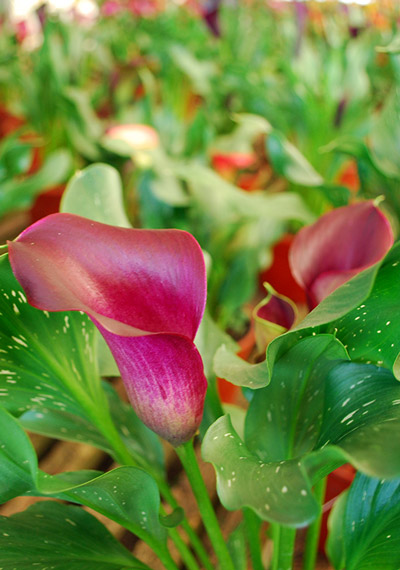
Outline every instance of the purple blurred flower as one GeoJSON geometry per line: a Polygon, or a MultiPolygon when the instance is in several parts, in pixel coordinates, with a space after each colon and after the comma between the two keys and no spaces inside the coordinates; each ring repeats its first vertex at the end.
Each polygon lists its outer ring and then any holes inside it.
{"type": "Polygon", "coordinates": [[[67,214],[54,214],[43,219],[28,228],[13,242],[9,242],[10,262],[15,275],[25,291],[29,302],[39,309],[51,311],[78,310],[87,313],[103,335],[111,350],[117,363],[133,408],[145,424],[176,447],[193,437],[201,421],[206,387],[202,361],[193,341],[203,314],[206,298],[206,279],[203,255],[198,244],[190,234],[177,230],[153,230],[127,229],[105,225],[78,216],[67,214]]]}

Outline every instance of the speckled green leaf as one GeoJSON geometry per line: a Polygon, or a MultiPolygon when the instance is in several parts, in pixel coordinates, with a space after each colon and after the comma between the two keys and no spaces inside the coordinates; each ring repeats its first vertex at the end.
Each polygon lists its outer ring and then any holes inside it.
{"type": "Polygon", "coordinates": [[[324,334],[308,337],[298,342],[276,362],[270,384],[254,392],[246,417],[244,442],[240,440],[226,419],[215,422],[207,432],[203,445],[203,457],[214,464],[217,474],[219,494],[224,505],[230,509],[251,506],[262,518],[293,526],[308,523],[315,515],[315,505],[299,500],[302,489],[306,494],[314,483],[344,462],[349,461],[366,474],[379,477],[392,477],[400,475],[400,384],[389,370],[372,365],[354,363],[346,360],[347,354],[342,344],[331,335],[324,334]],[[286,501],[289,495],[297,506],[288,513],[286,501]],[[280,479],[274,479],[274,473],[279,466],[280,479]],[[281,488],[287,489],[282,497],[281,488]]]}
{"type": "Polygon", "coordinates": [[[347,357],[345,349],[331,334],[305,338],[292,348],[276,363],[270,385],[255,392],[247,414],[245,426],[245,440],[250,449],[259,454],[263,460],[278,461],[300,457],[313,449],[318,439],[319,430],[322,423],[325,392],[325,383],[330,370],[347,357]]]}
{"type": "Polygon", "coordinates": [[[252,508],[262,519],[292,526],[300,526],[305,525],[312,521],[318,514],[318,505],[311,492],[311,487],[301,464],[296,460],[269,463],[261,461],[257,455],[249,450],[233,429],[229,416],[222,416],[208,430],[203,442],[202,451],[204,460],[213,463],[217,477],[217,489],[220,500],[227,509],[234,510],[247,506],[252,508]]]}
{"type": "Polygon", "coordinates": [[[72,481],[63,475],[52,477],[41,473],[39,476],[38,491],[40,495],[58,497],[90,507],[122,525],[144,539],[149,535],[160,541],[166,539],[166,532],[159,519],[160,499],[159,491],[155,480],[143,470],[133,467],[128,466],[115,469],[77,485],[71,485],[72,481]]]}
{"type": "Polygon", "coordinates": [[[400,247],[398,246],[391,250],[378,272],[372,291],[366,299],[351,311],[325,328],[326,332],[336,330],[336,334],[346,347],[352,360],[356,360],[360,362],[374,363],[392,369],[400,351],[400,323],[396,316],[400,311],[400,290],[398,285],[400,277],[400,247]]]}
{"type": "Polygon", "coordinates": [[[400,378],[400,371],[395,366],[400,350],[399,336],[400,322],[392,317],[400,311],[400,295],[398,285],[400,265],[400,243],[396,243],[383,261],[362,272],[340,287],[325,299],[295,328],[274,340],[267,348],[267,361],[271,370],[275,361],[300,339],[318,333],[333,333],[345,345],[352,360],[377,363],[393,369],[396,377],[400,378]]]}
{"type": "Polygon", "coordinates": [[[159,438],[139,421],[131,406],[121,401],[113,389],[100,381],[96,357],[96,336],[97,330],[86,315],[76,312],[52,312],[40,311],[27,304],[25,296],[10,269],[7,256],[3,256],[0,261],[0,404],[18,417],[25,428],[37,433],[61,439],[89,443],[113,455],[113,446],[109,438],[109,426],[112,419],[121,437],[141,466],[152,464],[161,473],[163,469],[163,453],[159,438]]]}
{"type": "Polygon", "coordinates": [[[29,570],[36,568],[43,570],[52,568],[56,570],[121,570],[127,568],[142,570],[148,568],[131,555],[109,532],[97,519],[80,508],[52,502],[41,502],[22,512],[7,518],[0,515],[0,537],[1,569],[6,570],[29,570]]]}
{"type": "Polygon", "coordinates": [[[17,421],[10,414],[0,407],[0,504],[23,493],[31,488],[36,478],[37,466],[37,459],[35,451],[30,441],[17,421]]]}
{"type": "Polygon", "coordinates": [[[400,478],[389,481],[382,481],[362,475],[357,475],[349,491],[342,496],[335,506],[330,518],[330,533],[327,546],[329,557],[336,570],[377,570],[394,570],[400,567],[400,478]]]}
{"type": "Polygon", "coordinates": [[[122,227],[132,227],[126,215],[123,202],[123,196],[121,180],[117,170],[106,164],[99,163],[91,165],[83,170],[76,173],[67,186],[63,196],[60,208],[61,212],[73,213],[99,222],[122,227]]]}
{"type": "Polygon", "coordinates": [[[305,338],[292,348],[276,363],[270,385],[254,393],[246,418],[245,442],[263,461],[272,460],[276,461],[301,457],[309,475],[315,480],[317,471],[325,466],[328,472],[335,467],[335,463],[341,456],[342,462],[350,461],[360,470],[372,476],[391,477],[400,474],[400,456],[396,450],[400,448],[400,384],[389,370],[372,365],[361,364],[345,361],[346,353],[338,341],[328,343],[329,334],[305,338]],[[323,341],[327,345],[323,351],[323,341]]]}
{"type": "MultiPolygon", "coordinates": [[[[67,417],[66,430],[71,416],[77,417],[85,431],[85,438],[90,430],[88,426],[96,422],[101,425],[103,413],[107,413],[107,403],[99,378],[94,349],[95,338],[94,333],[95,327],[86,315],[75,312],[58,312],[50,313],[38,310],[29,305],[23,292],[14,277],[6,255],[0,259],[0,395],[0,404],[14,414],[19,416],[29,411],[34,411],[37,420],[49,413],[67,417]]],[[[94,444],[98,444],[98,436],[94,433],[93,438],[88,439],[94,444]]]]}

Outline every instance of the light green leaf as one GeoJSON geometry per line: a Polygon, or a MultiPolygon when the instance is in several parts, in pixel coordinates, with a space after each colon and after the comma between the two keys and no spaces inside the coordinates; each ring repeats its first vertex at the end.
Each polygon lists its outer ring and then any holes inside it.
{"type": "Polygon", "coordinates": [[[254,365],[247,362],[232,352],[223,344],[216,352],[214,360],[214,368],[216,375],[226,379],[234,385],[246,387],[254,389],[261,388],[269,384],[270,379],[268,367],[266,361],[254,365]]]}
{"type": "Polygon", "coordinates": [[[318,505],[311,492],[311,487],[298,460],[279,462],[265,462],[260,460],[258,456],[249,450],[233,429],[229,416],[222,416],[208,430],[203,441],[202,450],[203,460],[213,463],[217,477],[217,489],[220,500],[227,509],[236,510],[246,506],[251,507],[257,514],[262,519],[276,522],[290,526],[302,526],[312,521],[318,515],[318,505]]]}
{"type": "Polygon", "coordinates": [[[276,172],[286,178],[291,182],[305,186],[309,186],[313,187],[322,185],[324,181],[322,177],[313,167],[294,145],[284,138],[282,134],[277,131],[274,131],[267,136],[266,145],[269,157],[276,172]]]}
{"type": "Polygon", "coordinates": [[[112,167],[106,164],[99,163],[91,165],[81,171],[77,172],[68,184],[63,196],[59,211],[80,215],[98,222],[127,228],[131,226],[124,209],[122,185],[120,177],[117,171],[112,167]]]}

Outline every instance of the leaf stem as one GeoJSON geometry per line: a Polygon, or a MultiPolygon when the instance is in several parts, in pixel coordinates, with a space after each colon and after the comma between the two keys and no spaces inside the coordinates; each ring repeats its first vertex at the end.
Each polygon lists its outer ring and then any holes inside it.
{"type": "Polygon", "coordinates": [[[246,538],[248,543],[251,561],[253,570],[264,570],[262,559],[260,540],[260,530],[261,522],[257,515],[250,508],[243,508],[243,516],[245,527],[246,538]]]}
{"type": "Polygon", "coordinates": [[[208,535],[215,552],[219,560],[221,570],[234,570],[234,566],[225,542],[214,510],[199,468],[194,451],[193,444],[193,440],[189,441],[175,449],[186,472],[189,481],[198,504],[201,516],[208,535]]]}
{"type": "MultiPolygon", "coordinates": [[[[210,561],[207,553],[200,539],[186,519],[184,519],[181,524],[189,539],[192,547],[201,563],[204,570],[214,570],[213,566],[210,561]]],[[[178,504],[169,487],[166,481],[156,477],[155,477],[161,493],[164,498],[172,508],[176,508],[178,504]]],[[[183,553],[180,551],[183,559],[184,559],[183,553]]],[[[185,547],[187,549],[186,544],[185,547]]]]}
{"type": "Polygon", "coordinates": [[[273,556],[271,570],[291,570],[293,566],[294,547],[296,534],[296,529],[276,524],[272,524],[273,534],[273,556]]]}
{"type": "MultiPolygon", "coordinates": [[[[111,443],[113,450],[113,456],[116,461],[122,465],[129,465],[142,468],[142,466],[131,454],[126,447],[118,431],[110,418],[108,429],[103,432],[108,441],[111,443]]],[[[189,548],[182,539],[176,529],[168,529],[170,536],[181,556],[188,570],[199,570],[199,567],[189,548]]],[[[189,538],[193,548],[201,561],[205,570],[214,570],[210,564],[208,556],[200,540],[189,524],[187,520],[183,520],[181,524],[189,538]]],[[[156,481],[162,495],[172,508],[176,508],[178,504],[173,495],[166,481],[161,478],[159,474],[148,466],[145,469],[156,481]]]]}
{"type": "MultiPolygon", "coordinates": [[[[304,556],[303,566],[303,570],[313,570],[315,567],[321,526],[322,520],[322,508],[321,512],[317,519],[309,526],[307,533],[304,556]]],[[[327,478],[322,478],[314,487],[314,496],[321,506],[325,496],[326,484],[327,478]]]]}

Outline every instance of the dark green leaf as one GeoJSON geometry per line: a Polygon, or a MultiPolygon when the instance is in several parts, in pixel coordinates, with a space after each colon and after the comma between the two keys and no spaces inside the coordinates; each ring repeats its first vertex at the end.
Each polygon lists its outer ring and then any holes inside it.
{"type": "Polygon", "coordinates": [[[0,442],[0,504],[14,497],[24,493],[35,485],[37,470],[37,457],[30,441],[17,421],[8,413],[4,409],[0,407],[0,431],[1,435],[0,442]]]}
{"type": "Polygon", "coordinates": [[[77,507],[63,505],[53,502],[40,502],[24,512],[8,517],[0,517],[0,537],[1,567],[5,570],[30,570],[34,567],[43,570],[50,568],[57,570],[121,570],[125,568],[143,570],[147,568],[124,548],[117,541],[97,519],[82,509],[77,507]]]}
{"type": "Polygon", "coordinates": [[[400,567],[400,478],[389,481],[382,481],[362,475],[357,475],[349,491],[345,493],[334,507],[330,520],[331,532],[328,541],[328,554],[336,570],[371,570],[375,569],[384,570],[394,570],[400,567]]]}

